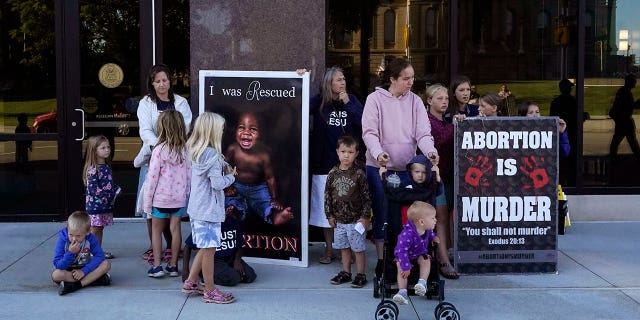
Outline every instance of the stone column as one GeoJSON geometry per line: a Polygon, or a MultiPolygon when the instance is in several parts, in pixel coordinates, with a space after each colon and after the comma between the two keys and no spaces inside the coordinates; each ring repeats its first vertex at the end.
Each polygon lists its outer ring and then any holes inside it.
{"type": "Polygon", "coordinates": [[[192,110],[198,110],[198,74],[199,70],[212,70],[283,71],[304,68],[311,69],[311,96],[317,94],[319,83],[325,70],[325,0],[305,0],[289,1],[285,0],[261,1],[212,0],[190,0],[190,44],[191,96],[192,110]]]}

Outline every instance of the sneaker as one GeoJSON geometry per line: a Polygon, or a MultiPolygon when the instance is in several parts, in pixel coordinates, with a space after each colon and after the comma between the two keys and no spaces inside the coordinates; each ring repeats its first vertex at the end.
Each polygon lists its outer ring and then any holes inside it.
{"type": "Polygon", "coordinates": [[[403,289],[393,296],[393,301],[399,304],[401,304],[405,305],[409,303],[408,298],[408,296],[406,290],[403,289]]]}
{"type": "Polygon", "coordinates": [[[106,273],[93,282],[94,285],[107,286],[109,286],[111,283],[111,277],[109,273],[106,273]]]}
{"type": "Polygon", "coordinates": [[[414,285],[415,294],[419,296],[423,296],[425,295],[427,290],[426,285],[426,281],[425,281],[422,279],[421,278],[415,286],[414,285]]]}
{"type": "Polygon", "coordinates": [[[349,273],[345,271],[340,271],[336,276],[331,279],[330,283],[336,285],[337,285],[352,281],[352,278],[351,273],[349,273]]]}
{"type": "Polygon", "coordinates": [[[204,291],[203,297],[203,301],[206,303],[210,303],[227,304],[232,302],[236,299],[232,296],[229,296],[229,294],[223,292],[216,288],[216,289],[209,291],[208,290],[204,291]]]}
{"type": "Polygon", "coordinates": [[[78,290],[82,288],[82,284],[78,281],[70,282],[61,281],[59,285],[59,289],[58,292],[61,296],[78,290]]]}
{"type": "Polygon", "coordinates": [[[104,252],[104,255],[105,259],[113,259],[114,257],[114,255],[110,252],[104,252]]]}
{"type": "Polygon", "coordinates": [[[367,282],[365,274],[358,273],[355,277],[353,281],[351,283],[351,287],[354,288],[360,288],[364,287],[367,282]]]}
{"type": "Polygon", "coordinates": [[[165,271],[164,273],[162,266],[153,266],[148,270],[147,275],[150,277],[159,278],[164,276],[165,275],[165,271]]]}
{"type": "Polygon", "coordinates": [[[165,268],[165,273],[166,273],[171,277],[176,277],[180,274],[179,273],[177,266],[171,266],[167,264],[165,268]]]}
{"type": "Polygon", "coordinates": [[[187,280],[184,281],[183,286],[181,291],[186,294],[199,294],[199,295],[203,294],[204,290],[202,286],[197,283],[192,282],[187,279],[187,280]]]}

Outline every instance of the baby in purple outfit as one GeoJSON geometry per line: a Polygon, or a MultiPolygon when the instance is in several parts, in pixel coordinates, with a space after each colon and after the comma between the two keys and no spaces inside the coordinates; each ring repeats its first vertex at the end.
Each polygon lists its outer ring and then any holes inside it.
{"type": "Polygon", "coordinates": [[[432,205],[421,201],[415,201],[409,208],[407,214],[409,220],[398,237],[397,245],[394,251],[395,259],[397,266],[397,279],[399,291],[392,299],[399,304],[408,304],[407,285],[412,263],[417,263],[419,267],[420,278],[414,288],[417,295],[424,296],[427,290],[427,286],[426,279],[428,278],[430,270],[431,258],[428,254],[429,243],[433,241],[438,244],[439,240],[433,231],[436,224],[436,210],[432,205]]]}

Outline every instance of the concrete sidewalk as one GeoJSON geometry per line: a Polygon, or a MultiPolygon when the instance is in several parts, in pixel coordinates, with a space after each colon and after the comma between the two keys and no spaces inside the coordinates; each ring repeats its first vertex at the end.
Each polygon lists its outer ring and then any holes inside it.
{"type": "MultiPolygon", "coordinates": [[[[142,222],[118,222],[105,230],[105,247],[116,255],[111,273],[114,283],[109,287],[92,287],[61,297],[50,280],[52,253],[61,223],[0,223],[0,319],[182,319],[211,318],[228,320],[241,319],[373,319],[379,299],[374,299],[371,280],[364,289],[352,289],[348,285],[336,286],[329,284],[329,280],[340,269],[339,262],[323,266],[316,262],[323,247],[318,243],[310,247],[310,266],[306,268],[253,264],[259,276],[254,284],[238,286],[230,289],[238,299],[230,305],[204,304],[199,296],[187,297],[180,292],[180,278],[153,279],[146,276],[148,265],[139,255],[147,248],[146,227],[142,222]]],[[[559,273],[538,275],[463,276],[458,280],[447,280],[445,288],[446,300],[454,304],[464,319],[640,319],[640,222],[574,222],[565,235],[559,237],[559,273]]],[[[413,298],[420,319],[433,319],[433,311],[437,301],[413,298]]],[[[400,306],[399,319],[418,319],[411,306],[400,306]]],[[[368,249],[368,279],[372,278],[375,258],[374,249],[371,245],[368,249]]],[[[188,224],[184,224],[183,234],[188,234],[188,224]]]]}

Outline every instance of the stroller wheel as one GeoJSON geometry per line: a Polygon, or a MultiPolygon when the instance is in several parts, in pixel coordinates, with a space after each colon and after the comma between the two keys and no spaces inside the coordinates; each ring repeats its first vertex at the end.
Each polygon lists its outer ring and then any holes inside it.
{"type": "Polygon", "coordinates": [[[435,307],[434,312],[435,319],[440,320],[459,320],[460,318],[458,313],[454,305],[448,302],[441,302],[435,307]],[[450,310],[454,311],[455,315],[452,314],[450,310]],[[451,317],[454,316],[456,317],[451,317]]]}
{"type": "Polygon", "coordinates": [[[455,308],[448,307],[444,307],[441,311],[439,315],[436,319],[439,320],[461,320],[460,316],[458,312],[455,308]]]}
{"type": "Polygon", "coordinates": [[[381,294],[380,291],[380,286],[379,279],[376,277],[374,277],[373,280],[373,297],[375,298],[379,298],[381,294]]]}
{"type": "Polygon", "coordinates": [[[398,316],[398,308],[397,306],[394,302],[386,300],[378,304],[375,315],[375,320],[396,320],[398,316]]]}
{"type": "Polygon", "coordinates": [[[398,314],[399,316],[399,309],[397,304],[391,300],[387,300],[389,305],[395,310],[396,317],[398,314]]]}

